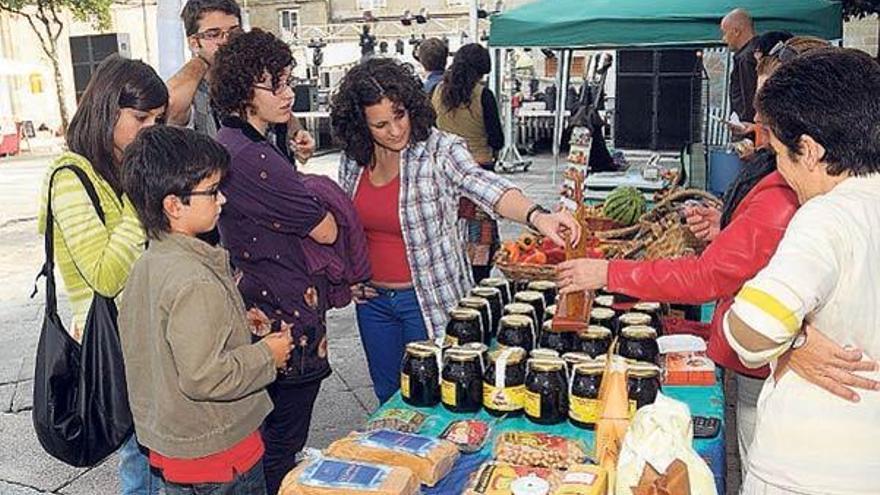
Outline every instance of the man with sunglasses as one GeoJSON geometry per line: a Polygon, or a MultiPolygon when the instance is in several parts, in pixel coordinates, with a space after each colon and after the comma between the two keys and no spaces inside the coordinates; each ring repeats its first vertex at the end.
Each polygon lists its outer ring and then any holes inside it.
{"type": "MultiPolygon", "coordinates": [[[[181,13],[189,47],[193,56],[167,83],[169,89],[168,122],[172,124],[190,126],[196,131],[214,138],[220,126],[219,117],[210,104],[209,89],[210,72],[217,50],[226,44],[230,38],[243,32],[240,6],[233,0],[188,0],[181,13]]],[[[280,148],[289,154],[291,150],[300,161],[306,161],[314,152],[315,142],[311,135],[301,127],[297,119],[292,116],[286,127],[281,125],[274,129],[275,139],[280,148]]]]}

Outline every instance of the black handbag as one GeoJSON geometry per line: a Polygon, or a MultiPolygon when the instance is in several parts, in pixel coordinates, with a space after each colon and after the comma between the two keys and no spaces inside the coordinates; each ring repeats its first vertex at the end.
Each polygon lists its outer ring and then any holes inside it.
{"type": "Polygon", "coordinates": [[[51,202],[53,182],[58,171],[68,169],[76,174],[85,188],[101,221],[105,223],[105,217],[93,185],[87,175],[78,167],[66,164],[55,170],[49,180],[45,237],[46,260],[38,277],[46,276],[46,309],[37,350],[34,380],[33,420],[36,433],[43,448],[52,456],[72,466],[82,467],[95,465],[117,450],[133,432],[133,422],[128,401],[121,344],[117,324],[117,311],[114,301],[95,292],[85,325],[82,344],[71,338],[58,316],[54,272],[54,220],[51,202]]]}

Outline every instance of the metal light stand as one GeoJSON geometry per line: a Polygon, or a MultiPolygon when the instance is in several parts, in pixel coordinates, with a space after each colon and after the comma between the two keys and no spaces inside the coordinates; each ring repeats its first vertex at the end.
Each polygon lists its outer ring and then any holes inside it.
{"type": "Polygon", "coordinates": [[[512,49],[501,52],[503,58],[500,64],[504,69],[504,81],[506,88],[500,93],[501,107],[504,111],[504,126],[505,144],[500,154],[495,168],[500,172],[511,173],[519,171],[527,172],[533,161],[523,159],[517,147],[517,128],[514,124],[512,100],[514,88],[514,68],[515,64],[512,58],[512,49]]]}

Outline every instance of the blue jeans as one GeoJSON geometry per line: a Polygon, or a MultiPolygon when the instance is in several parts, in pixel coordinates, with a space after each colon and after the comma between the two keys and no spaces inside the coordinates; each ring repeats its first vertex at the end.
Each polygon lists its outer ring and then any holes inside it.
{"type": "Polygon", "coordinates": [[[366,354],[370,374],[376,394],[380,403],[384,403],[399,390],[400,368],[406,344],[415,341],[427,339],[427,331],[414,289],[396,290],[377,288],[378,296],[364,303],[357,305],[357,320],[361,338],[366,354]]]}
{"type": "Polygon", "coordinates": [[[262,462],[261,460],[255,466],[245,473],[236,474],[234,481],[223,483],[202,483],[185,485],[168,482],[165,488],[166,495],[266,495],[267,493],[262,462]]]}
{"type": "Polygon", "coordinates": [[[147,452],[141,450],[134,433],[119,450],[119,473],[122,495],[158,495],[163,485],[162,479],[150,469],[147,452]]]}

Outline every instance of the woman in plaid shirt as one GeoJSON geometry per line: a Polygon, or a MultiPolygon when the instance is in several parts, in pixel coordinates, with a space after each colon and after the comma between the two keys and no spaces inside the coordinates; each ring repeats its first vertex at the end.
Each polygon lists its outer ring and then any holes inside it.
{"type": "Polygon", "coordinates": [[[331,124],[344,152],[339,171],[340,185],[351,195],[367,234],[373,278],[370,283],[354,287],[359,327],[376,393],[383,403],[399,389],[399,368],[406,343],[427,338],[442,340],[450,311],[474,284],[457,215],[460,198],[467,198],[495,216],[527,224],[562,245],[561,231],[568,229],[577,237],[580,233],[575,219],[567,212],[552,213],[528,199],[509,181],[479,167],[462,138],[434,129],[435,114],[412,67],[389,59],[372,59],[348,71],[332,99],[331,124]]]}

